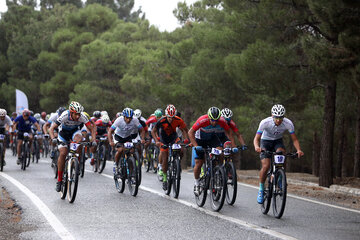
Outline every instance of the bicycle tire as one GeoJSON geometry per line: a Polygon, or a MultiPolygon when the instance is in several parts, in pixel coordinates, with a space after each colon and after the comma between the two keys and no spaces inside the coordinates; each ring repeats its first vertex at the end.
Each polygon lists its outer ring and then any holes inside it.
{"type": "Polygon", "coordinates": [[[25,157],[26,167],[29,167],[31,159],[31,155],[29,143],[26,143],[25,146],[25,157]]]}
{"type": "Polygon", "coordinates": [[[36,162],[35,161],[36,149],[35,150],[36,146],[36,142],[34,139],[32,146],[32,153],[31,157],[32,159],[32,163],[36,162]]]}
{"type": "Polygon", "coordinates": [[[67,194],[67,190],[68,186],[67,184],[68,180],[67,163],[68,164],[67,162],[65,165],[65,171],[63,172],[62,187],[61,185],[60,197],[63,201],[64,200],[67,194]]]}
{"type": "Polygon", "coordinates": [[[172,184],[173,178],[173,173],[172,175],[174,168],[176,168],[176,165],[175,167],[173,162],[174,161],[169,161],[167,173],[167,189],[165,190],[165,194],[168,195],[171,193],[172,184]]]}
{"type": "Polygon", "coordinates": [[[177,155],[174,160],[176,168],[174,172],[173,170],[172,182],[173,186],[173,196],[174,198],[178,198],[180,190],[181,176],[181,161],[180,156],[177,155]]]}
{"type": "Polygon", "coordinates": [[[107,160],[106,155],[107,155],[106,146],[104,145],[102,145],[100,149],[99,158],[100,158],[100,162],[98,172],[100,174],[102,173],[106,165],[106,158],[107,160]]]}
{"type": "Polygon", "coordinates": [[[23,143],[21,147],[21,170],[23,170],[23,172],[26,168],[26,158],[25,154],[26,156],[25,149],[25,144],[23,143]]]}
{"type": "Polygon", "coordinates": [[[0,147],[0,171],[2,172],[3,171],[4,163],[4,158],[3,149],[3,145],[1,142],[0,147]]]}
{"type": "Polygon", "coordinates": [[[199,181],[200,191],[198,196],[196,195],[195,194],[195,199],[197,204],[199,207],[203,207],[206,201],[207,196],[207,192],[209,185],[209,180],[207,175],[200,177],[199,181]]]}
{"type": "Polygon", "coordinates": [[[273,187],[274,185],[273,194],[273,204],[272,204],[274,216],[279,219],[281,218],[284,212],[286,204],[287,188],[286,175],[284,170],[280,168],[275,171],[274,178],[274,182],[273,187]]]}
{"type": "Polygon", "coordinates": [[[270,173],[267,173],[267,177],[264,184],[264,201],[261,205],[261,210],[263,214],[267,214],[270,208],[272,195],[273,186],[271,181],[271,177],[270,173]]]}
{"type": "Polygon", "coordinates": [[[55,177],[54,175],[55,180],[58,176],[58,166],[57,164],[59,153],[57,149],[54,153],[54,158],[52,160],[52,166],[55,177]]]}
{"type": "Polygon", "coordinates": [[[78,184],[79,176],[79,171],[80,171],[79,167],[79,163],[77,158],[75,157],[70,159],[70,167],[69,172],[68,174],[70,175],[68,181],[68,199],[70,203],[73,203],[75,200],[77,193],[78,184]]]}
{"type": "Polygon", "coordinates": [[[143,161],[143,162],[146,172],[149,172],[151,165],[150,155],[150,151],[148,150],[144,150],[146,154],[146,156],[143,161]]]}
{"type": "Polygon", "coordinates": [[[133,156],[129,156],[127,159],[128,175],[127,184],[128,182],[128,187],[129,191],[132,196],[136,196],[138,192],[138,175],[137,171],[136,162],[135,158],[133,156]]]}
{"type": "Polygon", "coordinates": [[[140,157],[136,149],[134,154],[135,158],[135,161],[137,170],[138,178],[138,186],[140,186],[141,185],[142,175],[141,162],[140,157]]]}
{"type": "Polygon", "coordinates": [[[219,212],[221,209],[224,203],[226,195],[226,186],[227,188],[225,172],[223,166],[215,166],[214,169],[214,173],[212,179],[210,179],[210,203],[211,207],[214,211],[219,212]]]}
{"type": "Polygon", "coordinates": [[[84,177],[85,167],[85,146],[82,146],[81,156],[80,161],[81,159],[80,164],[80,177],[82,178],[84,177]]]}
{"type": "Polygon", "coordinates": [[[14,139],[12,145],[12,152],[13,156],[16,156],[17,154],[17,146],[15,145],[18,145],[14,142],[18,141],[14,139]]]}
{"type": "MultiPolygon", "coordinates": [[[[120,172],[119,174],[119,172],[115,174],[114,173],[114,178],[115,186],[118,192],[119,193],[123,193],[125,188],[125,178],[124,169],[119,167],[120,164],[118,162],[118,168],[120,172]]],[[[118,160],[121,161],[123,161],[123,159],[118,160]]]]}
{"type": "Polygon", "coordinates": [[[225,163],[225,173],[227,181],[226,201],[228,205],[232,205],[235,203],[237,195],[237,176],[236,169],[232,161],[225,163]]]}
{"type": "Polygon", "coordinates": [[[154,147],[153,154],[152,162],[153,172],[156,173],[157,173],[158,169],[158,167],[159,159],[158,161],[159,151],[157,147],[154,147]]]}
{"type": "Polygon", "coordinates": [[[35,150],[36,156],[35,154],[36,159],[36,163],[38,163],[40,158],[40,145],[37,141],[36,139],[37,144],[36,151],[35,150]]]}

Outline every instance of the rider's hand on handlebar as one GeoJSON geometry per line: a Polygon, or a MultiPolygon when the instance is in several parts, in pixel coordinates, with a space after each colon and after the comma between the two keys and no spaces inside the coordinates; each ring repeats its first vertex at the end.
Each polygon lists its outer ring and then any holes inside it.
{"type": "Polygon", "coordinates": [[[241,146],[241,150],[245,151],[246,150],[248,149],[248,146],[244,144],[244,145],[241,146]]]}
{"type": "Polygon", "coordinates": [[[141,144],[145,144],[145,140],[143,139],[141,139],[141,144]]]}
{"type": "Polygon", "coordinates": [[[52,141],[53,144],[57,144],[57,141],[59,141],[55,138],[53,138],[52,141]]]}
{"type": "Polygon", "coordinates": [[[161,142],[157,141],[155,142],[156,146],[161,147],[161,142]]]}
{"type": "Polygon", "coordinates": [[[93,141],[92,143],[92,147],[96,147],[97,145],[96,141],[93,141]]]}
{"type": "Polygon", "coordinates": [[[297,150],[298,158],[299,158],[305,154],[300,150],[298,152],[297,150]]]}
{"type": "Polygon", "coordinates": [[[255,147],[255,151],[259,153],[261,153],[261,148],[259,147],[255,147]]]}

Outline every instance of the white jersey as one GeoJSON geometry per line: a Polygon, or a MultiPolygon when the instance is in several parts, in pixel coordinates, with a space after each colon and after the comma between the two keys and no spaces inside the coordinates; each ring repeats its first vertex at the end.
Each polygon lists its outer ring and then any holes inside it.
{"type": "Polygon", "coordinates": [[[132,118],[132,119],[128,125],[125,121],[123,116],[117,118],[110,128],[113,128],[115,130],[115,134],[121,137],[122,138],[126,138],[133,134],[137,133],[139,128],[143,127],[142,126],[137,118],[132,118]]]}
{"type": "Polygon", "coordinates": [[[13,124],[10,117],[6,115],[4,120],[1,120],[0,118],[0,128],[5,128],[6,125],[10,126],[14,125],[13,124]]]}
{"type": "Polygon", "coordinates": [[[265,119],[264,119],[260,122],[259,127],[257,131],[257,134],[262,134],[260,139],[267,140],[275,140],[283,138],[283,134],[287,129],[291,135],[294,133],[294,126],[292,122],[292,121],[287,118],[284,118],[282,122],[279,126],[276,126],[273,117],[269,117],[265,119]]]}
{"type": "Polygon", "coordinates": [[[51,123],[56,121],[58,119],[59,115],[57,113],[53,113],[47,121],[47,122],[51,124],[51,123]]]}
{"type": "MultiPolygon", "coordinates": [[[[43,125],[46,123],[43,119],[39,119],[41,120],[37,121],[40,127],[42,133],[43,125]]],[[[37,127],[34,125],[32,125],[32,129],[34,129],[34,131],[37,131],[37,127]]]]}
{"type": "Polygon", "coordinates": [[[66,111],[64,111],[61,115],[55,122],[57,125],[61,126],[61,130],[64,131],[72,131],[79,130],[81,125],[83,124],[87,124],[89,121],[85,114],[83,113],[81,113],[80,118],[79,117],[78,121],[75,121],[70,118],[70,111],[68,110],[66,111]]]}

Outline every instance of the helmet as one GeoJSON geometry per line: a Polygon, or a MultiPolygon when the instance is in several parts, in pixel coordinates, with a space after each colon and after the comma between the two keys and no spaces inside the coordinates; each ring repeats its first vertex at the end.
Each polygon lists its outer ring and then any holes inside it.
{"type": "Polygon", "coordinates": [[[118,112],[117,114],[116,112],[116,116],[117,118],[121,116],[122,116],[122,112],[118,112]]]}
{"type": "Polygon", "coordinates": [[[0,109],[0,117],[3,117],[7,115],[7,111],[4,109],[0,109]]]}
{"type": "Polygon", "coordinates": [[[59,116],[66,110],[66,108],[61,106],[61,107],[58,108],[56,112],[59,116]]]}
{"type": "Polygon", "coordinates": [[[143,112],[139,109],[135,109],[137,110],[134,110],[134,115],[136,118],[140,118],[142,113],[143,112]]]}
{"type": "Polygon", "coordinates": [[[163,114],[162,115],[162,110],[161,109],[157,109],[154,113],[156,117],[156,118],[160,118],[163,114]]]}
{"type": "Polygon", "coordinates": [[[272,116],[277,117],[283,117],[285,114],[285,109],[283,105],[277,104],[273,106],[271,110],[271,112],[272,116]]]}
{"type": "Polygon", "coordinates": [[[38,122],[40,120],[41,116],[39,113],[36,113],[34,116],[38,122]]]}
{"type": "Polygon", "coordinates": [[[44,118],[46,117],[46,112],[44,111],[41,113],[41,117],[44,118]]]}
{"type": "Polygon", "coordinates": [[[84,109],[82,105],[79,103],[75,101],[72,101],[69,106],[69,108],[70,112],[79,113],[83,112],[84,109]]]}
{"type": "Polygon", "coordinates": [[[221,116],[228,120],[229,118],[230,120],[233,115],[233,112],[229,109],[227,108],[225,108],[221,110],[221,116]]]}
{"type": "Polygon", "coordinates": [[[30,115],[33,116],[34,116],[34,113],[31,109],[30,111],[30,115]]]}
{"type": "Polygon", "coordinates": [[[217,120],[221,117],[221,113],[219,108],[215,107],[211,107],[211,109],[210,107],[207,114],[208,116],[211,120],[217,120]]]}
{"type": "Polygon", "coordinates": [[[87,112],[83,112],[85,116],[86,116],[88,120],[90,120],[90,116],[87,112]]]}
{"type": "Polygon", "coordinates": [[[50,114],[47,114],[46,116],[46,120],[48,120],[50,118],[50,114]]]}
{"type": "Polygon", "coordinates": [[[17,116],[17,112],[12,112],[12,116],[17,116]]]}
{"type": "Polygon", "coordinates": [[[126,117],[130,118],[133,117],[134,112],[133,111],[131,108],[125,108],[122,113],[123,113],[123,116],[126,117]]]}
{"type": "Polygon", "coordinates": [[[108,117],[108,115],[107,111],[101,111],[101,116],[107,115],[108,117]]]}
{"type": "Polygon", "coordinates": [[[169,117],[173,117],[175,116],[177,111],[176,110],[175,106],[171,104],[169,104],[166,109],[165,112],[166,116],[169,117]]]}
{"type": "Polygon", "coordinates": [[[102,122],[105,124],[109,123],[110,121],[110,119],[108,115],[103,115],[101,118],[102,122]]]}
{"type": "Polygon", "coordinates": [[[22,115],[26,116],[30,116],[30,111],[28,109],[25,109],[22,111],[22,115]]]}
{"type": "Polygon", "coordinates": [[[99,118],[101,117],[101,112],[99,111],[94,111],[93,114],[94,117],[99,118]]]}

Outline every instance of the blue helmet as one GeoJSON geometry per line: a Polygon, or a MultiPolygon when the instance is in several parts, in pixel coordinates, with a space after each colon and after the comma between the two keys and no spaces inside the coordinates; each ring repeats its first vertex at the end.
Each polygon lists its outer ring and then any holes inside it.
{"type": "Polygon", "coordinates": [[[130,117],[128,118],[133,117],[134,111],[130,108],[125,108],[123,111],[123,116],[126,117],[130,117]]]}

